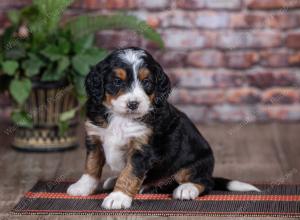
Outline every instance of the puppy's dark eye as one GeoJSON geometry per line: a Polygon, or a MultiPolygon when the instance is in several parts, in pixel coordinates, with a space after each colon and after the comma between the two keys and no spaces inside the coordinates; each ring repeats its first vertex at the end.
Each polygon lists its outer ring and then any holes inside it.
{"type": "Polygon", "coordinates": [[[117,78],[115,78],[113,82],[114,85],[119,87],[120,86],[124,83],[123,82],[121,79],[117,78]]]}
{"type": "Polygon", "coordinates": [[[148,79],[144,79],[142,82],[143,86],[147,88],[147,87],[151,87],[153,83],[152,81],[148,79]]]}

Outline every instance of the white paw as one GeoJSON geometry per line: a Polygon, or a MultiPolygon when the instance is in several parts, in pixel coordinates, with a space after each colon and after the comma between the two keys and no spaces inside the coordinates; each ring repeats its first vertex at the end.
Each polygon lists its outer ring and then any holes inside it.
{"type": "Polygon", "coordinates": [[[68,190],[67,188],[67,192],[69,195],[76,196],[87,196],[93,194],[96,189],[99,182],[98,180],[91,176],[87,174],[84,174],[77,182],[69,186],[68,190]]]}
{"type": "Polygon", "coordinates": [[[119,192],[113,192],[111,193],[104,199],[102,204],[101,207],[107,209],[117,209],[128,208],[130,207],[132,202],[132,198],[131,197],[127,195],[122,192],[118,191],[119,192]]]}
{"type": "Polygon", "coordinates": [[[176,199],[186,200],[195,199],[199,194],[199,190],[193,185],[195,184],[189,183],[185,183],[180,185],[173,191],[173,198],[176,199]]]}
{"type": "Polygon", "coordinates": [[[115,175],[114,177],[110,177],[105,180],[103,184],[103,187],[101,187],[105,190],[112,190],[114,187],[117,180],[117,178],[115,175]]]}

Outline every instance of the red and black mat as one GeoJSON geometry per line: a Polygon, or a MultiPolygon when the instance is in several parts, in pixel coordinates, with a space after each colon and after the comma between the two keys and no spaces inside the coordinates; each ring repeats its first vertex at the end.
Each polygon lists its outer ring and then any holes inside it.
{"type": "Polygon", "coordinates": [[[72,183],[68,182],[53,182],[39,181],[21,200],[12,210],[12,214],[27,215],[50,214],[61,215],[75,214],[80,215],[113,215],[122,216],[126,215],[147,216],[153,215],[162,216],[179,216],[183,215],[194,216],[240,216],[259,217],[263,216],[294,217],[300,217],[300,185],[257,185],[263,192],[232,192],[214,191],[207,195],[199,197],[195,200],[185,201],[181,201],[172,199],[170,194],[141,194],[137,195],[130,209],[122,210],[106,210],[101,208],[102,199],[108,194],[101,192],[91,196],[83,197],[66,195],[66,189],[72,183]]]}

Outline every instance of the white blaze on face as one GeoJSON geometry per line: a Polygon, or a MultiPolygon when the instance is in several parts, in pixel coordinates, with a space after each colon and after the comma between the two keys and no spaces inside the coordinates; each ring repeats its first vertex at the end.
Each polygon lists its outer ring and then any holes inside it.
{"type": "Polygon", "coordinates": [[[148,113],[150,109],[151,104],[150,100],[148,96],[145,92],[142,85],[138,79],[138,72],[139,68],[143,62],[142,58],[146,54],[141,50],[135,50],[129,49],[122,52],[119,56],[122,60],[132,66],[133,74],[133,81],[131,87],[127,93],[118,97],[117,99],[112,100],[112,110],[120,114],[129,114],[133,117],[140,117],[148,113]],[[138,108],[134,112],[130,112],[127,106],[128,102],[133,102],[131,101],[135,101],[139,103],[138,108]]]}

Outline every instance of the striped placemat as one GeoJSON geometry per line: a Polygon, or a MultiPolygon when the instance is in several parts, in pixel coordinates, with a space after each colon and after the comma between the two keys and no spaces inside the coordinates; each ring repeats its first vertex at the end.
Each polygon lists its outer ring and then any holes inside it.
{"type": "Polygon", "coordinates": [[[72,182],[62,182],[40,181],[28,192],[27,192],[17,205],[13,209],[11,213],[21,215],[31,215],[48,214],[59,215],[115,215],[122,216],[126,215],[145,216],[180,216],[184,215],[191,216],[239,216],[260,217],[264,216],[269,217],[300,217],[300,185],[269,185],[265,184],[257,185],[263,192],[234,192],[214,191],[207,195],[201,196],[194,200],[184,201],[174,200],[170,194],[138,194],[135,198],[131,209],[113,210],[106,210],[101,208],[102,199],[108,194],[100,191],[94,195],[84,197],[67,195],[66,190],[72,182]]]}

